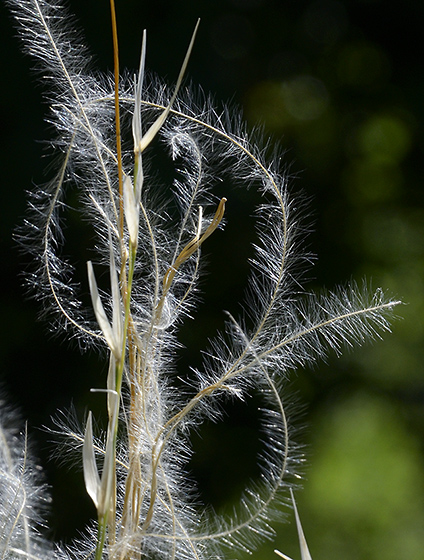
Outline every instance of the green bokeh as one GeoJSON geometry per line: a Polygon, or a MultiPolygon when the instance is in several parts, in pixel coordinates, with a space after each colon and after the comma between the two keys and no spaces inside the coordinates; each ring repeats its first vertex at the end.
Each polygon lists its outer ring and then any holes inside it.
{"type": "Polygon", "coordinates": [[[310,506],[308,516],[312,525],[311,532],[316,558],[340,559],[337,543],[342,535],[346,543],[351,543],[343,550],[343,558],[371,560],[382,558],[389,560],[406,557],[417,558],[422,544],[422,521],[424,517],[424,489],[422,473],[423,467],[419,439],[410,430],[401,415],[401,410],[381,397],[369,394],[358,392],[332,406],[329,413],[319,415],[316,422],[312,446],[313,466],[308,475],[304,495],[310,506]]]}

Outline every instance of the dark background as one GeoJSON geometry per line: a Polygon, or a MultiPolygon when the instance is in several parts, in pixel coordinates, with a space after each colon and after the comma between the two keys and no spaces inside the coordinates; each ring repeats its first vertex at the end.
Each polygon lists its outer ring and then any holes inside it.
{"type": "MultiPolygon", "coordinates": [[[[309,275],[308,290],[364,278],[404,301],[391,336],[314,369],[294,374],[291,390],[302,408],[300,442],[307,444],[307,468],[299,506],[313,559],[421,559],[424,546],[424,399],[423,334],[424,282],[423,99],[422,36],[424,5],[420,2],[349,1],[201,0],[194,2],[148,2],[117,0],[121,67],[137,69],[143,27],[148,29],[148,67],[171,83],[175,79],[197,17],[202,20],[188,72],[189,78],[220,102],[228,100],[242,109],[249,126],[263,125],[264,134],[286,150],[285,163],[296,178],[290,190],[308,196],[314,229],[307,244],[319,258],[309,275]]],[[[84,491],[80,469],[64,467],[49,459],[55,446],[53,437],[38,428],[52,425],[51,416],[74,406],[81,421],[87,408],[99,406],[88,390],[104,378],[105,364],[93,354],[80,355],[76,344],[49,332],[47,324],[36,320],[40,305],[26,297],[20,277],[30,258],[20,254],[11,235],[26,213],[26,190],[49,179],[45,147],[51,132],[43,120],[48,108],[42,98],[43,84],[31,74],[32,60],[23,55],[5,6],[1,3],[1,137],[0,242],[1,284],[0,356],[2,385],[11,403],[19,408],[53,488],[53,512],[50,522],[55,539],[70,539],[94,512],[84,491]]],[[[199,482],[203,498],[219,509],[228,507],[247,478],[255,475],[254,446],[255,402],[246,410],[230,410],[231,428],[207,425],[194,442],[196,452],[191,466],[199,482]]],[[[180,360],[196,360],[197,350],[223,317],[213,310],[228,309],[245,285],[224,266],[241,254],[237,239],[221,250],[214,240],[206,250],[210,264],[205,287],[218,286],[208,295],[203,322],[196,316],[196,333],[187,326],[182,335],[185,344],[195,349],[180,360]],[[214,281],[223,268],[229,284],[214,281]],[[222,258],[213,257],[222,250],[222,258]]],[[[93,56],[93,68],[109,72],[113,65],[108,1],[71,1],[70,8],[77,16],[93,56]]],[[[294,526],[278,526],[277,541],[256,551],[255,557],[272,558],[274,546],[297,558],[294,526]]],[[[242,219],[238,194],[229,193],[228,227],[242,219]]],[[[85,237],[75,225],[74,254],[85,237]]]]}

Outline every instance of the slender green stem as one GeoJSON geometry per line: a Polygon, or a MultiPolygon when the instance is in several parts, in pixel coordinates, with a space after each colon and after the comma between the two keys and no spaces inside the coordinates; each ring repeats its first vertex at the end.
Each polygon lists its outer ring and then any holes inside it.
{"type": "Polygon", "coordinates": [[[97,541],[95,555],[95,560],[101,560],[102,558],[103,551],[106,538],[107,518],[107,514],[98,519],[98,528],[97,541]]]}
{"type": "Polygon", "coordinates": [[[121,392],[122,380],[126,354],[126,347],[130,314],[130,309],[132,286],[135,264],[137,247],[130,242],[130,250],[128,274],[126,299],[125,302],[125,311],[122,347],[121,358],[116,369],[116,391],[120,397],[121,392]]]}

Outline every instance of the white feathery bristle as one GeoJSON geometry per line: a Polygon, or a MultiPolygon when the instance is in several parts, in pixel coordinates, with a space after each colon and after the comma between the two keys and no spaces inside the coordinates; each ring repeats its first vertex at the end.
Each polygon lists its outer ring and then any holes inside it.
{"type": "MultiPolygon", "coordinates": [[[[61,556],[79,560],[148,557],[167,560],[202,560],[221,557],[221,548],[252,550],[261,540],[274,538],[273,522],[284,517],[285,499],[303,460],[293,440],[285,402],[290,401],[285,382],[295,370],[343,349],[379,337],[390,328],[389,319],[399,301],[385,297],[383,291],[353,284],[314,296],[302,287],[298,271],[311,260],[303,251],[303,231],[287,188],[288,180],[277,153],[271,161],[265,160],[264,140],[249,131],[232,112],[216,112],[210,101],[197,105],[190,88],[181,88],[198,27],[197,23],[173,89],[145,73],[146,35],[144,31],[139,71],[135,80],[122,77],[117,84],[88,70],[88,56],[60,0],[8,0],[26,48],[55,86],[49,95],[50,121],[57,129],[52,145],[63,157],[56,174],[43,190],[35,188],[31,202],[31,215],[22,231],[23,242],[28,242],[38,268],[29,279],[45,309],[57,317],[57,327],[78,337],[84,345],[107,350],[109,366],[102,385],[107,393],[107,429],[102,437],[94,438],[91,412],[83,435],[72,427],[64,429],[74,448],[82,449],[85,487],[98,511],[98,531],[88,527],[85,536],[63,549],[61,556]],[[204,352],[204,362],[183,379],[187,390],[174,387],[179,325],[193,312],[201,282],[203,243],[209,244],[209,236],[226,238],[223,231],[226,197],[217,202],[212,188],[223,179],[223,185],[257,186],[262,201],[255,214],[257,234],[250,261],[249,292],[244,307],[247,316],[230,315],[204,352]],[[187,472],[190,454],[188,434],[204,421],[223,418],[222,409],[229,398],[245,399],[255,392],[261,400],[261,452],[259,458],[260,476],[245,489],[233,518],[222,518],[205,508],[199,523],[199,506],[187,472]],[[85,277],[78,282],[72,264],[62,255],[63,235],[60,226],[68,210],[70,188],[80,192],[84,215],[93,227],[92,246],[85,248],[95,255],[97,279],[110,278],[110,286],[100,294],[91,260],[86,264],[92,307],[85,305],[85,277]],[[167,197],[159,196],[154,172],[143,173],[156,163],[152,141],[176,169],[167,197]],[[115,106],[122,114],[122,139],[117,131],[115,106]]],[[[0,558],[36,560],[45,557],[45,545],[35,538],[29,504],[38,491],[27,485],[26,452],[12,450],[0,438],[1,468],[0,558]]],[[[303,560],[311,559],[293,498],[303,560]]]]}

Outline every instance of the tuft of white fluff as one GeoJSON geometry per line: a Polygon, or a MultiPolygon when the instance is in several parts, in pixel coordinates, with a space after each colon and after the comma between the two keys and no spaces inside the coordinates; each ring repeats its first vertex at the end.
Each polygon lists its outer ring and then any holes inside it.
{"type": "Polygon", "coordinates": [[[46,560],[52,556],[53,547],[42,534],[43,516],[50,500],[47,489],[42,480],[42,471],[40,466],[36,464],[29,451],[26,432],[19,432],[15,415],[0,396],[0,558],[6,560],[16,559],[39,560],[46,560]]]}
{"type": "MultiPolygon", "coordinates": [[[[21,231],[21,240],[34,253],[37,267],[29,279],[47,312],[56,314],[57,326],[109,355],[109,373],[103,384],[108,400],[109,423],[105,440],[93,438],[90,414],[84,436],[66,428],[73,445],[82,448],[86,485],[98,511],[98,531],[88,527],[86,535],[61,553],[77,558],[156,558],[198,560],[222,555],[222,548],[251,550],[260,539],[273,537],[272,521],[280,517],[300,461],[299,451],[292,440],[285,384],[292,371],[323,358],[329,353],[374,338],[390,328],[388,320],[399,301],[355,284],[316,296],[308,294],[301,285],[299,271],[309,258],[301,251],[304,233],[287,188],[288,179],[277,155],[268,162],[264,157],[263,140],[247,131],[233,111],[216,112],[208,99],[198,104],[189,88],[178,92],[193,42],[193,38],[174,89],[145,74],[145,34],[139,74],[133,79],[122,78],[118,88],[123,127],[122,161],[116,148],[114,82],[109,76],[99,77],[88,70],[89,57],[60,1],[6,0],[15,15],[24,45],[51,82],[49,118],[58,133],[51,146],[62,156],[57,174],[45,188],[33,190],[30,217],[21,231]],[[223,177],[239,188],[257,187],[263,200],[256,213],[256,239],[245,315],[229,317],[224,329],[211,342],[203,363],[188,380],[185,393],[172,386],[178,327],[196,304],[203,241],[222,227],[226,200],[214,197],[213,188],[223,177]],[[216,419],[228,398],[244,398],[254,390],[262,396],[262,433],[261,478],[246,489],[232,519],[223,519],[205,509],[199,522],[199,508],[186,470],[190,452],[188,433],[206,418],[216,419]],[[75,281],[73,268],[62,254],[63,239],[60,223],[68,208],[66,195],[69,188],[78,190],[86,220],[92,225],[94,261],[87,266],[93,309],[83,307],[84,289],[75,281]],[[166,145],[177,176],[168,188],[169,207],[161,203],[149,170],[151,144],[158,139],[166,145]],[[110,290],[101,291],[96,280],[101,267],[110,279],[110,290]],[[123,197],[118,193],[123,179],[123,197]]],[[[10,477],[14,484],[1,486],[10,515],[4,518],[3,554],[41,558],[44,553],[33,533],[30,500],[39,492],[24,486],[26,454],[24,442],[17,456],[4,437],[4,477],[10,477]]]]}

